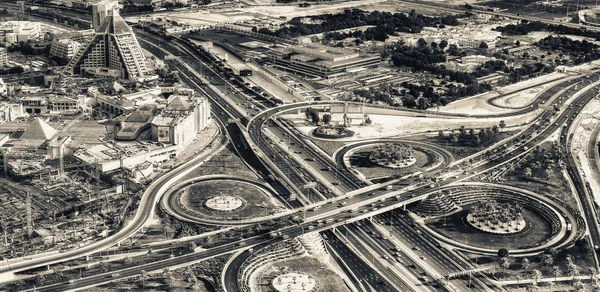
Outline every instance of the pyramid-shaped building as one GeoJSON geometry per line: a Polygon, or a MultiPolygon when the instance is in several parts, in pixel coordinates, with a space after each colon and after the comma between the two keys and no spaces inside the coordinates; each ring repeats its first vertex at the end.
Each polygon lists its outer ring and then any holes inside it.
{"type": "Polygon", "coordinates": [[[21,136],[21,140],[48,140],[52,138],[57,132],[56,130],[40,118],[35,118],[28,126],[25,131],[23,135],[21,136]]]}
{"type": "Polygon", "coordinates": [[[144,56],[141,48],[132,29],[119,14],[117,9],[112,9],[103,21],[97,28],[94,36],[84,49],[80,50],[70,61],[65,69],[65,73],[76,74],[82,74],[99,76],[116,77],[126,79],[133,79],[149,75],[144,56]]]}

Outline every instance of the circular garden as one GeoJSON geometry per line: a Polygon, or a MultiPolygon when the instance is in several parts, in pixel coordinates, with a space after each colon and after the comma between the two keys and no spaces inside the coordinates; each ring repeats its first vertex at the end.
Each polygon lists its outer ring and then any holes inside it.
{"type": "Polygon", "coordinates": [[[248,182],[243,180],[227,179],[215,179],[209,180],[199,181],[179,190],[173,199],[177,201],[177,208],[176,212],[184,212],[200,219],[217,220],[238,220],[265,216],[276,213],[280,207],[273,196],[266,191],[268,190],[257,184],[248,182]]]}

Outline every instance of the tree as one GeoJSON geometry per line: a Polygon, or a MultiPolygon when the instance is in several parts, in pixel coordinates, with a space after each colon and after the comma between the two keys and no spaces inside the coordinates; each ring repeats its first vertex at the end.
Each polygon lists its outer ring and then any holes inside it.
{"type": "Polygon", "coordinates": [[[544,254],[540,255],[540,260],[541,264],[545,266],[547,268],[553,264],[554,263],[554,259],[553,259],[552,255],[548,254],[544,254]]]}
{"type": "Polygon", "coordinates": [[[499,127],[502,131],[506,126],[505,121],[503,120],[501,120],[498,126],[499,126],[499,127]]]}
{"type": "Polygon", "coordinates": [[[443,50],[448,46],[448,42],[446,40],[442,40],[439,44],[438,47],[442,50],[443,50]]]}
{"type": "Polygon", "coordinates": [[[488,49],[488,44],[485,42],[481,42],[479,46],[480,49],[488,49]]]}
{"type": "Polygon", "coordinates": [[[126,257],[123,259],[123,263],[126,265],[131,265],[133,262],[132,258],[128,256],[129,257],[126,257]]]}
{"type": "Polygon", "coordinates": [[[510,268],[510,262],[508,257],[502,257],[500,260],[499,265],[504,271],[509,268],[510,268]]]}
{"type": "Polygon", "coordinates": [[[509,255],[509,250],[505,248],[500,248],[502,249],[499,249],[497,253],[498,257],[505,258],[503,257],[508,257],[509,255]]]}
{"type": "Polygon", "coordinates": [[[538,281],[542,278],[542,272],[540,270],[534,269],[531,274],[531,278],[534,284],[537,286],[538,281]]]}
{"type": "Polygon", "coordinates": [[[443,140],[445,136],[444,137],[444,132],[443,130],[439,130],[438,134],[438,138],[439,136],[440,140],[443,140]]]}
{"type": "Polygon", "coordinates": [[[558,277],[562,275],[562,273],[559,266],[553,266],[552,269],[552,274],[554,277],[555,283],[557,279],[557,277],[558,277]]]}
{"type": "Polygon", "coordinates": [[[35,284],[38,286],[42,286],[44,282],[46,279],[44,275],[43,274],[39,274],[35,280],[35,284]]]}
{"type": "Polygon", "coordinates": [[[527,270],[531,266],[530,261],[528,258],[523,258],[521,262],[521,265],[522,269],[527,270]]]}
{"type": "Polygon", "coordinates": [[[331,120],[331,118],[332,118],[330,114],[324,114],[323,117],[323,121],[325,124],[329,124],[331,120]]]}
{"type": "Polygon", "coordinates": [[[142,282],[142,287],[145,287],[145,281],[147,277],[147,272],[145,270],[141,270],[140,273],[141,278],[142,282]]]}
{"type": "Polygon", "coordinates": [[[530,167],[526,167],[524,171],[524,175],[529,178],[532,177],[532,169],[530,167]]]}
{"type": "Polygon", "coordinates": [[[515,45],[516,47],[520,47],[521,43],[518,39],[515,43],[515,45]]]}
{"type": "Polygon", "coordinates": [[[575,278],[575,277],[579,276],[581,271],[580,272],[580,267],[573,263],[569,263],[571,264],[568,264],[568,275],[573,277],[574,280],[575,278]]]}
{"type": "Polygon", "coordinates": [[[320,117],[317,111],[316,110],[311,112],[311,119],[313,123],[314,124],[318,124],[320,120],[320,117]]]}

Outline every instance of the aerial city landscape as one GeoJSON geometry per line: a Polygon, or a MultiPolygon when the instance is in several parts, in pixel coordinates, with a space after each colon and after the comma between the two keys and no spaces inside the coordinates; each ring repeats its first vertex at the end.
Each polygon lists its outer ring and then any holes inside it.
{"type": "Polygon", "coordinates": [[[600,291],[600,7],[597,0],[126,0],[0,0],[0,291],[217,291],[221,292],[538,291],[600,291]]]}

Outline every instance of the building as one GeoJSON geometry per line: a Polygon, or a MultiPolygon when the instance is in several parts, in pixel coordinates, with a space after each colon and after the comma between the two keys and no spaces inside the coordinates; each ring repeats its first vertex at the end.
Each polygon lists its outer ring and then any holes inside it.
{"type": "Polygon", "coordinates": [[[81,110],[80,105],[80,99],[76,97],[61,96],[51,95],[49,98],[49,104],[50,110],[52,114],[77,114],[81,110]]]}
{"type": "Polygon", "coordinates": [[[0,47],[0,67],[4,67],[8,66],[8,53],[6,48],[0,47]]]}
{"type": "Polygon", "coordinates": [[[337,76],[353,70],[358,70],[370,67],[376,67],[380,62],[380,56],[375,54],[366,55],[353,51],[313,44],[301,45],[284,48],[277,48],[268,52],[269,60],[279,68],[285,70],[308,76],[328,78],[337,76]]]}
{"type": "Polygon", "coordinates": [[[19,100],[25,112],[31,114],[44,114],[47,112],[47,108],[48,102],[46,98],[42,96],[25,96],[27,97],[23,97],[19,100]]]}
{"type": "Polygon", "coordinates": [[[160,115],[154,117],[151,122],[151,140],[166,144],[176,145],[178,152],[182,150],[190,144],[196,139],[196,134],[205,129],[209,125],[208,118],[210,115],[210,106],[206,98],[192,99],[186,96],[178,95],[172,95],[167,105],[160,115]]]}
{"type": "Polygon", "coordinates": [[[108,16],[109,12],[117,8],[118,8],[118,1],[114,0],[105,0],[92,5],[92,28],[95,30],[100,27],[105,18],[108,16]]]}
{"type": "Polygon", "coordinates": [[[52,42],[49,55],[51,57],[59,58],[59,59],[67,61],[74,57],[79,50],[81,45],[80,43],[67,38],[55,38],[52,42]]]}
{"type": "Polygon", "coordinates": [[[73,57],[65,68],[65,73],[88,75],[95,75],[123,78],[132,80],[148,76],[149,71],[146,65],[146,61],[140,46],[131,27],[127,25],[116,9],[112,9],[97,29],[91,41],[73,57]]]}
{"type": "Polygon", "coordinates": [[[39,37],[41,30],[41,26],[39,22],[21,21],[4,21],[0,23],[0,40],[9,44],[21,42],[26,42],[31,39],[35,39],[39,37]]]}

